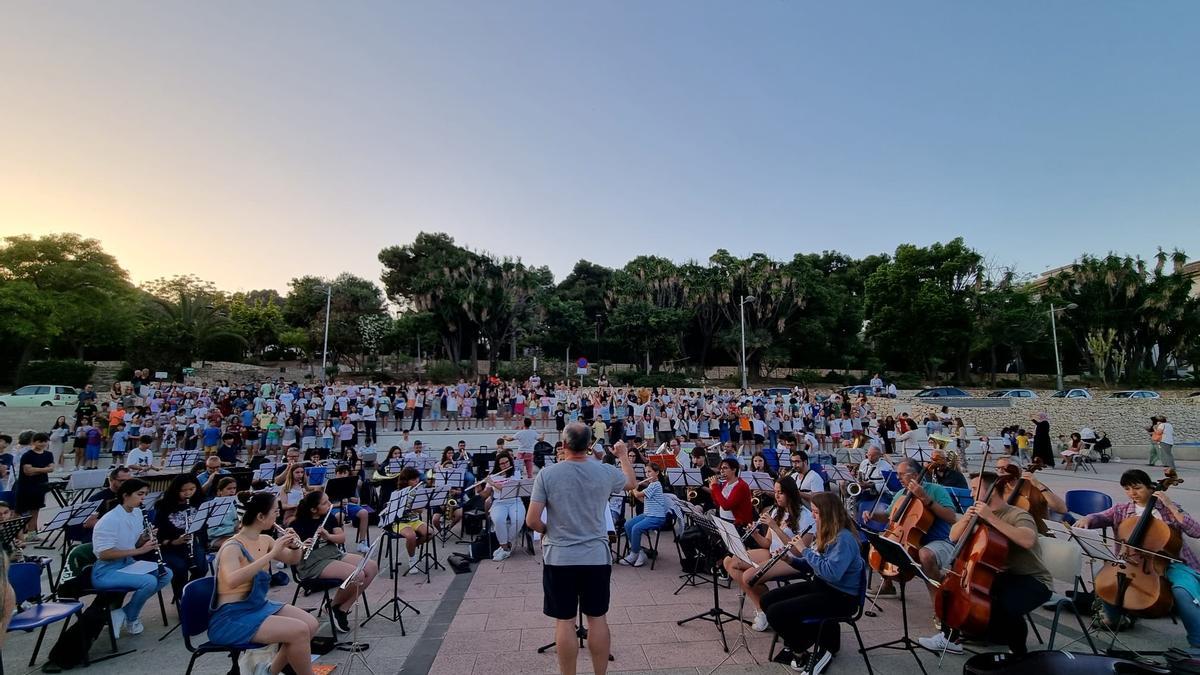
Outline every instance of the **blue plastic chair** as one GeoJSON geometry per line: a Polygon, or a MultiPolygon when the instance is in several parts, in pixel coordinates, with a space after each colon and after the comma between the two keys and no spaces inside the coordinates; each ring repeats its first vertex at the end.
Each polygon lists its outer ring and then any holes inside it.
{"type": "Polygon", "coordinates": [[[828,491],[830,488],[830,481],[828,476],[824,469],[823,465],[818,463],[810,463],[810,469],[818,474],[822,479],[828,491]]]}
{"type": "Polygon", "coordinates": [[[777,448],[771,447],[766,447],[762,450],[762,454],[767,465],[772,471],[779,472],[779,465],[778,452],[777,448]]]}
{"type": "Polygon", "coordinates": [[[305,469],[308,481],[311,486],[319,486],[324,484],[328,470],[327,467],[322,466],[320,467],[308,467],[305,469]]]}
{"type": "MultiPolygon", "coordinates": [[[[10,490],[0,491],[0,501],[1,501],[9,505],[10,509],[15,507],[15,496],[14,491],[10,490]]],[[[11,469],[11,463],[10,465],[10,471],[11,469]]]]}
{"type": "Polygon", "coordinates": [[[885,480],[885,489],[892,494],[899,492],[903,487],[897,473],[892,470],[883,470],[882,474],[885,480]]]}
{"type": "MultiPolygon", "coordinates": [[[[30,631],[40,628],[34,650],[28,664],[31,668],[35,663],[48,625],[63,621],[63,632],[67,628],[71,616],[81,614],[85,607],[81,602],[42,602],[40,575],[42,567],[35,563],[13,563],[9,568],[9,582],[13,588],[15,601],[18,605],[29,600],[36,603],[31,607],[15,614],[9,623],[8,631],[30,631]]],[[[83,663],[87,664],[86,655],[83,663]]]]}
{"type": "Polygon", "coordinates": [[[179,606],[179,618],[185,646],[191,655],[185,675],[191,675],[196,660],[203,654],[214,653],[227,653],[235,665],[241,652],[261,648],[265,646],[257,643],[244,643],[236,645],[220,645],[207,641],[198,645],[192,645],[192,637],[206,631],[209,625],[210,613],[210,604],[213,594],[215,579],[211,577],[206,577],[190,582],[184,587],[183,596],[179,606]]]}
{"type": "Polygon", "coordinates": [[[1090,490],[1071,490],[1065,493],[1064,499],[1069,513],[1076,517],[1085,516],[1112,508],[1113,500],[1109,495],[1098,491],[1090,490]]]}
{"type": "Polygon", "coordinates": [[[968,488],[960,488],[948,486],[943,487],[951,497],[955,504],[959,513],[964,513],[968,508],[974,504],[974,499],[972,491],[968,488]]]}

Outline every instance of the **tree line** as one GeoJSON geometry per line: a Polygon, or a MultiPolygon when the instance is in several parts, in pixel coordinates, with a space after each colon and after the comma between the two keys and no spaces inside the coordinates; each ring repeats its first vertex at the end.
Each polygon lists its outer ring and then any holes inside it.
{"type": "Polygon", "coordinates": [[[924,247],[903,243],[892,252],[856,258],[838,252],[798,253],[786,260],[759,252],[742,258],[721,248],[704,261],[677,262],[644,254],[615,269],[580,259],[560,282],[547,267],[468,248],[443,233],[421,233],[410,243],[381,250],[382,284],[347,273],[331,279],[303,275],[290,280],[285,296],[271,289],[229,293],[196,276],[176,276],[133,286],[126,271],[97,241],[69,234],[6,237],[0,249],[0,371],[10,380],[30,361],[67,358],[119,360],[176,374],[198,359],[262,362],[292,359],[321,363],[329,303],[327,360],[361,372],[402,370],[421,360],[439,362],[439,376],[470,375],[482,359],[492,371],[528,366],[533,357],[559,365],[584,355],[594,363],[633,363],[645,374],[666,370],[700,375],[707,367],[738,364],[744,330],[747,367],[878,371],[925,381],[1021,380],[1027,372],[1054,372],[1049,307],[1054,306],[1065,369],[1109,382],[1153,382],[1200,357],[1200,304],[1185,253],[1161,250],[1150,260],[1118,255],[1084,256],[1047,278],[1035,280],[990,264],[960,238],[924,247]]]}

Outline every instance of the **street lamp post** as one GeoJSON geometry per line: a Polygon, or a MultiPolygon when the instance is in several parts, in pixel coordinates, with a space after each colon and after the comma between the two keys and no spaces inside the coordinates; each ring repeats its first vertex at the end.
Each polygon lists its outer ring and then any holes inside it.
{"type": "Polygon", "coordinates": [[[1056,365],[1056,388],[1059,392],[1064,389],[1063,374],[1056,331],[1056,312],[1075,309],[1079,306],[1073,302],[1064,307],[1056,309],[1053,303],[1050,303],[1050,308],[1049,312],[1051,321],[1052,331],[1052,336],[1056,365]]]}
{"type": "Polygon", "coordinates": [[[756,300],[755,296],[742,296],[740,300],[739,309],[739,313],[741,333],[741,356],[742,388],[744,392],[747,388],[747,370],[745,350],[745,332],[744,309],[745,305],[756,300]]]}
{"type": "Polygon", "coordinates": [[[329,330],[332,286],[328,284],[327,289],[327,298],[325,315],[324,338],[322,356],[322,382],[328,383],[327,366],[328,338],[329,330]]]}
{"type": "Polygon", "coordinates": [[[599,335],[601,320],[601,314],[597,313],[595,317],[596,318],[595,329],[596,357],[597,368],[599,369],[601,360],[600,351],[599,335]]]}

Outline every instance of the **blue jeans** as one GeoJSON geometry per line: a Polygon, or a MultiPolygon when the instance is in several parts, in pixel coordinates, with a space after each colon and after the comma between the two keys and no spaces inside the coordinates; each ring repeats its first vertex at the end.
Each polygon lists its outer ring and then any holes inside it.
{"type": "Polygon", "coordinates": [[[626,520],[624,527],[627,539],[629,543],[631,552],[635,554],[639,553],[641,549],[641,539],[644,532],[656,530],[664,524],[666,520],[664,517],[653,516],[649,516],[642,514],[626,520]]]}
{"type": "Polygon", "coordinates": [[[133,562],[131,558],[117,560],[99,561],[94,565],[92,575],[92,586],[97,589],[106,590],[123,590],[132,591],[132,596],[124,607],[127,620],[131,622],[137,620],[145,603],[160,590],[170,584],[173,575],[169,567],[161,577],[154,573],[140,574],[129,574],[119,571],[133,562]]]}
{"type": "MultiPolygon", "coordinates": [[[[1173,586],[1172,591],[1174,598],[1174,612],[1184,627],[1189,645],[1188,651],[1194,656],[1200,656],[1200,607],[1193,600],[1192,596],[1181,587],[1173,586]]],[[[1114,625],[1119,619],[1119,615],[1115,607],[1103,602],[1103,608],[1106,619],[1114,625]]]]}

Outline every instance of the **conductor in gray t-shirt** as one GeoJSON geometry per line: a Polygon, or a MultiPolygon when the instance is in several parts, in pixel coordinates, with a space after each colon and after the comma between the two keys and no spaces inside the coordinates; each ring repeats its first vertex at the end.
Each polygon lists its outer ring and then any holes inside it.
{"type": "Polygon", "coordinates": [[[606,672],[610,650],[610,633],[605,616],[609,608],[611,561],[605,514],[611,494],[635,488],[636,479],[623,441],[612,447],[619,469],[596,460],[590,452],[591,432],[588,426],[576,422],[566,426],[562,433],[565,459],[537,473],[526,519],[528,528],[543,534],[544,563],[543,568],[544,613],[556,619],[555,641],[561,674],[575,675],[578,651],[575,623],[577,611],[587,616],[588,646],[595,674],[600,675],[606,672]],[[546,523],[542,522],[543,509],[546,514],[546,523]]]}

